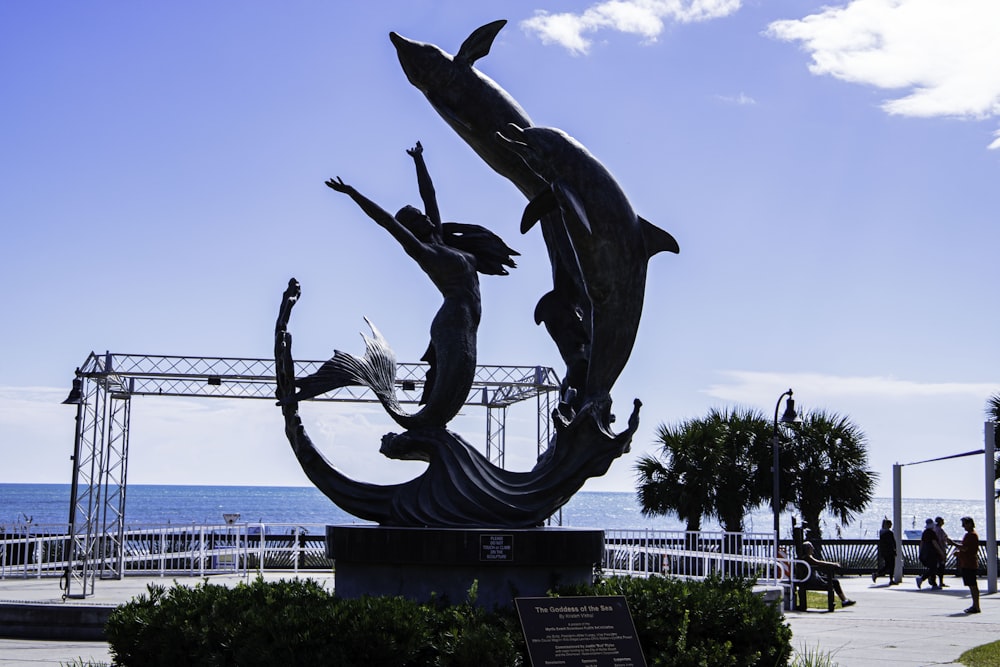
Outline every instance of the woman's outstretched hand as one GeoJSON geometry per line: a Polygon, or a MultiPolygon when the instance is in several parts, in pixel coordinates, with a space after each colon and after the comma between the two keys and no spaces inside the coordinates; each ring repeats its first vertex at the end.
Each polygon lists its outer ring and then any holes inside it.
{"type": "Polygon", "coordinates": [[[422,155],[423,149],[421,144],[418,140],[415,147],[406,150],[407,154],[415,158],[422,155]]]}
{"type": "Polygon", "coordinates": [[[325,183],[327,186],[336,191],[343,193],[348,193],[353,190],[352,186],[346,185],[339,176],[334,179],[328,179],[325,183]]]}

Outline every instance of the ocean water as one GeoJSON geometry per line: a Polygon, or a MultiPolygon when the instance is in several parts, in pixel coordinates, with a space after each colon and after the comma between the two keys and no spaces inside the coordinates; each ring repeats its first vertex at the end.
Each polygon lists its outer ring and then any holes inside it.
{"type": "MultiPolygon", "coordinates": [[[[134,526],[157,524],[222,524],[224,513],[239,513],[241,522],[312,524],[364,523],[340,509],[313,487],[220,486],[145,485],[135,484],[127,487],[125,516],[127,525],[134,526]]],[[[683,530],[686,525],[675,517],[643,517],[633,492],[579,492],[562,509],[562,526],[610,529],[640,529],[683,530]]],[[[0,484],[0,526],[8,527],[30,521],[33,525],[58,525],[67,523],[71,488],[69,484],[0,484]]],[[[943,516],[946,530],[961,535],[960,516],[972,516],[981,527],[985,516],[984,501],[904,498],[902,502],[903,529],[921,529],[926,518],[943,516]]],[[[877,498],[846,527],[841,527],[833,516],[823,518],[823,536],[875,539],[883,517],[892,518],[892,499],[877,498]]],[[[770,532],[774,517],[767,507],[747,515],[744,530],[755,532],[770,532]]],[[[790,535],[792,513],[781,516],[782,538],[790,535]]],[[[702,530],[720,530],[717,522],[707,520],[702,523],[702,530]]]]}

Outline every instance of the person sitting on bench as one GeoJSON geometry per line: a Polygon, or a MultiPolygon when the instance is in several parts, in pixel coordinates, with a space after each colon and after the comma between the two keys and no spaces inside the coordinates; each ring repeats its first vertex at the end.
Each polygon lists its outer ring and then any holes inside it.
{"type": "Polygon", "coordinates": [[[808,541],[803,541],[801,559],[810,565],[811,571],[810,577],[804,584],[804,588],[824,590],[831,586],[841,601],[841,607],[853,606],[857,602],[846,598],[839,580],[833,576],[833,571],[840,568],[839,563],[817,559],[814,555],[814,545],[808,541]],[[821,569],[828,570],[829,574],[821,573],[821,569]]]}

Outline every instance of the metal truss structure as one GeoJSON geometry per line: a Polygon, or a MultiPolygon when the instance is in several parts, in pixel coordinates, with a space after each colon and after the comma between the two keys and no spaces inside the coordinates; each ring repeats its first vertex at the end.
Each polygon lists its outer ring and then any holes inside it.
{"type": "MultiPolygon", "coordinates": [[[[76,373],[71,394],[64,403],[77,405],[69,521],[68,563],[63,582],[64,598],[82,598],[93,594],[95,578],[118,579],[123,575],[123,548],[131,397],[136,396],[170,396],[275,400],[274,359],[188,357],[107,353],[99,355],[92,352],[76,373]]],[[[539,455],[551,439],[551,416],[560,383],[552,368],[537,366],[479,366],[466,405],[487,408],[486,457],[500,467],[504,467],[507,407],[524,400],[537,399],[537,446],[539,455]]],[[[418,403],[423,387],[427,364],[400,364],[397,369],[397,393],[401,403],[418,403]]],[[[378,402],[374,394],[364,387],[345,387],[309,400],[313,401],[359,403],[378,402]]],[[[297,361],[296,378],[314,373],[323,361],[297,361]]]]}

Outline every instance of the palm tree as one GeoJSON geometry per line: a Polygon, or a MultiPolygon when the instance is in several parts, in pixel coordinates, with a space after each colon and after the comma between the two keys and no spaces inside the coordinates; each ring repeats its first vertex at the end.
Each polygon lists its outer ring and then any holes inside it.
{"type": "Polygon", "coordinates": [[[871,501],[878,475],[868,468],[867,439],[862,430],[845,416],[820,410],[807,413],[788,446],[782,449],[782,476],[789,481],[789,496],[800,511],[805,527],[811,530],[817,539],[822,537],[820,515],[827,511],[837,516],[841,525],[846,526],[853,520],[854,513],[862,511],[871,501]]]}
{"type": "Polygon", "coordinates": [[[708,515],[712,480],[708,473],[712,467],[706,464],[706,459],[710,457],[712,442],[700,420],[689,420],[673,427],[662,424],[657,428],[657,439],[661,445],[662,461],[654,455],[641,456],[635,467],[638,485],[637,494],[643,516],[675,515],[685,522],[687,531],[700,531],[702,517],[708,515]]]}
{"type": "Polygon", "coordinates": [[[636,466],[638,481],[638,499],[645,516],[675,514],[685,521],[690,532],[699,530],[703,517],[716,517],[726,531],[742,532],[744,517],[750,509],[759,505],[770,493],[769,487],[763,491],[757,482],[759,462],[769,460],[769,427],[762,413],[754,409],[712,409],[705,418],[688,420],[674,427],[660,425],[656,436],[661,446],[661,459],[651,455],[642,456],[636,466]]]}
{"type": "Polygon", "coordinates": [[[722,409],[711,409],[706,419],[714,440],[716,455],[713,468],[714,481],[713,485],[714,493],[711,504],[711,511],[719,520],[725,531],[742,532],[744,528],[743,521],[748,511],[770,498],[771,489],[767,486],[762,487],[757,482],[760,468],[769,464],[771,455],[770,438],[770,426],[761,411],[748,408],[722,409]]]}

